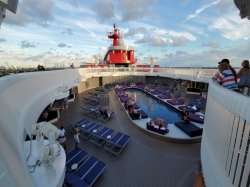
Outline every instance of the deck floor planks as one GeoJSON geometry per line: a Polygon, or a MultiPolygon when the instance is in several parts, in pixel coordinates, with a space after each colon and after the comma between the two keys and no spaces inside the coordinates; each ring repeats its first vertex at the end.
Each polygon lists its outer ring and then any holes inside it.
{"type": "Polygon", "coordinates": [[[81,139],[80,147],[91,155],[93,155],[99,159],[106,163],[106,169],[104,173],[96,182],[93,186],[112,187],[122,187],[133,186],[137,187],[141,186],[148,187],[152,186],[165,187],[192,187],[195,176],[195,172],[198,168],[198,160],[200,160],[200,143],[188,144],[180,144],[167,142],[153,138],[134,127],[134,124],[129,119],[113,92],[110,92],[110,106],[115,113],[115,116],[105,124],[83,115],[79,107],[83,105],[81,99],[86,93],[79,94],[74,102],[70,103],[69,110],[63,111],[60,119],[55,125],[59,126],[64,125],[66,129],[67,147],[67,152],[74,147],[74,142],[73,135],[69,132],[70,126],[64,123],[67,121],[73,122],[85,118],[104,125],[117,131],[123,132],[131,136],[131,140],[122,152],[119,157],[112,156],[102,148],[97,147],[85,140],[81,139]]]}

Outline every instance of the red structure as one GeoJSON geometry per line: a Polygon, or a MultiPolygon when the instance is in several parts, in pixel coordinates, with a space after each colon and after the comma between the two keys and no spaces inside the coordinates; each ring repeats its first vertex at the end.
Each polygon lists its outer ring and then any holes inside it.
{"type": "Polygon", "coordinates": [[[134,50],[132,47],[124,45],[124,41],[121,34],[120,33],[119,29],[117,28],[115,24],[114,23],[114,28],[113,32],[109,32],[108,37],[109,38],[112,40],[113,40],[113,45],[109,47],[107,52],[104,58],[104,62],[109,65],[120,66],[128,66],[131,64],[132,64],[136,63],[136,59],[134,57],[134,50]]]}

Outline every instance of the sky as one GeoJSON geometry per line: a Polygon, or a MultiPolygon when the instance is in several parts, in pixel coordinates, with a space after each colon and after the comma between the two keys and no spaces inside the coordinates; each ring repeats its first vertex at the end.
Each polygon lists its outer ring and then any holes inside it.
{"type": "Polygon", "coordinates": [[[0,66],[17,66],[34,67],[40,64],[47,66],[68,66],[73,63],[77,66],[87,61],[93,61],[93,55],[102,56],[110,45],[111,41],[107,38],[107,33],[113,30],[113,25],[115,22],[122,33],[125,45],[135,47],[135,56],[138,60],[138,63],[148,63],[150,56],[154,58],[156,63],[163,67],[216,67],[219,61],[225,58],[229,58],[231,66],[240,67],[242,60],[246,59],[250,60],[250,21],[246,19],[241,19],[238,10],[232,0],[128,0],[44,0],[40,1],[36,0],[19,0],[19,2],[16,15],[6,10],[6,17],[3,22],[0,29],[0,66]]]}

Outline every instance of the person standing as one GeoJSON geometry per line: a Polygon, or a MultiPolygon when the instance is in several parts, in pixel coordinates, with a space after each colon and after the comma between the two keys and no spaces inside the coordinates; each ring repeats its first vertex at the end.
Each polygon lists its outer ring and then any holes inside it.
{"type": "Polygon", "coordinates": [[[79,130],[76,126],[73,131],[73,134],[75,142],[75,147],[79,147],[78,146],[80,142],[79,137],[79,130]]]}
{"type": "Polygon", "coordinates": [[[65,151],[66,149],[66,141],[65,130],[63,126],[61,126],[59,130],[60,130],[60,134],[58,140],[60,144],[61,144],[65,151]]]}
{"type": "Polygon", "coordinates": [[[247,60],[245,60],[241,63],[242,67],[238,73],[237,72],[237,77],[241,78],[240,79],[238,84],[240,86],[238,87],[243,87],[250,86],[250,85],[246,85],[249,83],[250,83],[250,76],[249,61],[247,60]]]}
{"type": "Polygon", "coordinates": [[[230,61],[227,59],[223,59],[219,62],[217,63],[219,64],[226,63],[231,71],[234,77],[235,81],[236,84],[237,82],[237,74],[234,68],[230,65],[230,61]]]}
{"type": "Polygon", "coordinates": [[[189,112],[184,109],[181,113],[182,118],[181,116],[181,118],[185,124],[190,124],[190,119],[189,112]]]}
{"type": "Polygon", "coordinates": [[[46,121],[47,121],[48,117],[49,114],[48,114],[47,110],[45,110],[42,115],[43,115],[43,120],[46,121]]]}
{"type": "Polygon", "coordinates": [[[63,99],[63,102],[65,110],[68,110],[68,104],[69,106],[68,102],[68,98],[67,97],[63,99]]]}
{"type": "Polygon", "coordinates": [[[217,82],[221,84],[223,87],[233,90],[237,91],[238,89],[238,87],[235,81],[234,75],[233,74],[229,67],[229,65],[225,62],[221,63],[220,63],[218,67],[219,72],[217,78],[217,82]]]}

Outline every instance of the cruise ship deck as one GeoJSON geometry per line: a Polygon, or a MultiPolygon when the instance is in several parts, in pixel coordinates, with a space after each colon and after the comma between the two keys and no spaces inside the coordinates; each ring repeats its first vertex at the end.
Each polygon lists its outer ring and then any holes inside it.
{"type": "MultiPolygon", "coordinates": [[[[119,157],[111,155],[102,148],[95,146],[87,140],[81,139],[80,147],[91,155],[95,156],[106,164],[106,169],[102,176],[97,181],[94,186],[140,186],[161,186],[184,187],[192,186],[195,178],[195,172],[199,170],[200,150],[200,143],[186,144],[171,143],[152,137],[135,127],[135,125],[129,118],[124,109],[115,95],[114,91],[109,91],[110,104],[110,108],[115,111],[115,115],[111,120],[106,123],[101,123],[104,126],[110,127],[116,131],[120,131],[132,136],[130,141],[119,157]]],[[[70,103],[69,110],[63,112],[59,121],[54,124],[58,126],[64,125],[66,129],[67,141],[67,151],[68,151],[74,148],[74,141],[73,136],[70,132],[71,126],[64,122],[76,122],[83,118],[100,123],[92,118],[88,118],[88,116],[84,116],[79,107],[83,105],[82,98],[87,92],[78,95],[74,103],[70,103]]]]}
{"type": "MultiPolygon", "coordinates": [[[[204,178],[206,186],[235,186],[236,182],[241,187],[249,186],[249,172],[250,168],[249,155],[249,134],[250,130],[249,121],[249,97],[245,96],[222,87],[210,79],[211,75],[202,70],[202,76],[195,76],[191,70],[176,70],[174,75],[163,69],[159,72],[143,72],[114,70],[112,68],[102,72],[98,69],[76,69],[48,72],[39,72],[16,75],[3,78],[0,85],[1,91],[1,109],[0,118],[2,126],[0,139],[1,145],[1,164],[3,176],[0,184],[12,183],[10,186],[41,186],[38,179],[42,175],[38,172],[44,170],[43,176],[48,178],[48,183],[55,178],[47,175],[52,172],[44,166],[39,166],[33,175],[28,171],[27,154],[31,149],[24,149],[27,142],[23,141],[45,108],[56,100],[68,97],[70,88],[77,87],[79,92],[74,102],[69,104],[69,110],[62,111],[56,126],[64,125],[66,129],[67,141],[67,152],[74,148],[74,141],[73,136],[70,132],[72,128],[67,122],[76,122],[84,118],[111,128],[116,132],[120,131],[130,136],[130,140],[119,157],[111,155],[102,148],[98,148],[88,141],[82,139],[79,147],[102,162],[106,164],[105,171],[95,182],[93,186],[177,186],[184,187],[192,186],[194,181],[196,172],[200,169],[200,159],[204,178]],[[125,82],[129,79],[140,79],[145,84],[153,84],[156,77],[159,85],[162,80],[180,80],[202,82],[209,85],[204,125],[201,143],[182,144],[164,141],[162,139],[151,136],[135,126],[129,118],[113,89],[109,93],[109,108],[116,113],[106,124],[84,116],[80,108],[83,104],[82,97],[93,89],[102,85],[106,85],[116,82],[125,82]],[[21,89],[25,85],[27,89],[21,89]]],[[[63,150],[61,156],[63,162],[55,168],[58,172],[57,185],[50,184],[50,186],[61,186],[64,178],[65,164],[65,155],[63,150]]],[[[59,162],[60,158],[56,157],[55,162],[59,162]]]]}

